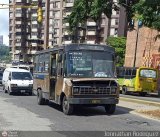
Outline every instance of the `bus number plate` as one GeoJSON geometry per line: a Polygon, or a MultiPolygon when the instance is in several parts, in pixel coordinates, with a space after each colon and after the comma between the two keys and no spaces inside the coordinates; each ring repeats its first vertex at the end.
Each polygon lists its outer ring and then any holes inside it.
{"type": "Polygon", "coordinates": [[[91,100],[92,105],[93,104],[98,104],[102,102],[99,100],[91,100]]]}

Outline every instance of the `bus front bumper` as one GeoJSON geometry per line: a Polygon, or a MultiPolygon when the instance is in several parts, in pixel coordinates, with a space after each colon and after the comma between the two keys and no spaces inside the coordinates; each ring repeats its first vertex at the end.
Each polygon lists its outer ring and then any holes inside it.
{"type": "Polygon", "coordinates": [[[85,104],[88,105],[86,104],[91,105],[99,105],[114,104],[118,104],[119,102],[119,98],[69,98],[68,100],[70,104],[83,104],[81,105],[85,104]]]}

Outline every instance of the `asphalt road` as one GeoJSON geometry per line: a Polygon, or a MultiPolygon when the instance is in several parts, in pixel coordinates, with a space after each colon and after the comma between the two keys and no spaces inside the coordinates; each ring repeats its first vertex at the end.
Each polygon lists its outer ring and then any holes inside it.
{"type": "Polygon", "coordinates": [[[120,97],[131,98],[132,99],[136,99],[148,101],[155,102],[160,102],[160,97],[158,97],[158,96],[153,94],[151,95],[147,95],[144,97],[140,96],[137,94],[126,95],[120,94],[120,97]]]}
{"type": "MultiPolygon", "coordinates": [[[[148,119],[129,113],[132,110],[122,107],[117,107],[115,114],[110,116],[106,115],[103,107],[90,108],[86,107],[80,108],[76,108],[73,115],[69,116],[64,115],[61,111],[59,106],[52,103],[48,105],[39,106],[37,103],[36,96],[18,95],[14,95],[10,96],[3,92],[0,88],[0,131],[61,131],[59,132],[34,132],[34,137],[53,136],[72,136],[76,137],[83,136],[83,137],[88,136],[86,137],[93,136],[91,137],[98,136],[104,136],[104,131],[160,131],[160,122],[153,120],[148,119]],[[93,131],[91,132],[75,132],[76,131],[93,131]],[[96,131],[103,131],[101,132],[94,132],[96,131]],[[73,132],[67,132],[72,130],[73,132]]],[[[32,132],[18,132],[19,136],[31,136],[32,132]]]]}

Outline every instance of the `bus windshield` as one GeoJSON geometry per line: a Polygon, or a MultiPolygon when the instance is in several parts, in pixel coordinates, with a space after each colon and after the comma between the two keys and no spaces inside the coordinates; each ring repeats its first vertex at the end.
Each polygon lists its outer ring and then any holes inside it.
{"type": "Polygon", "coordinates": [[[156,72],[155,70],[149,69],[141,69],[140,72],[140,77],[151,78],[156,78],[157,77],[156,72]]]}
{"type": "Polygon", "coordinates": [[[74,77],[114,77],[114,66],[113,55],[107,52],[95,51],[70,51],[72,52],[68,52],[67,57],[67,76],[74,77]]]}

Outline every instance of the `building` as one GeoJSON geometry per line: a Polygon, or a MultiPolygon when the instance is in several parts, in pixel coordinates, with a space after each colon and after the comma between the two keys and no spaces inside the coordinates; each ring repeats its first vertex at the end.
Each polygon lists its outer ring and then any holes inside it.
{"type": "MultiPolygon", "coordinates": [[[[52,48],[56,45],[68,44],[74,42],[75,36],[78,40],[77,42],[82,43],[81,39],[83,38],[83,31],[78,27],[79,30],[76,36],[68,34],[68,28],[67,30],[69,24],[64,22],[64,20],[71,12],[74,2],[74,0],[18,0],[10,0],[10,4],[15,5],[21,5],[22,7],[17,8],[13,7],[10,7],[9,12],[9,17],[10,23],[9,30],[10,45],[11,49],[12,59],[16,61],[33,62],[33,56],[35,53],[37,51],[48,48],[52,48]],[[31,5],[31,3],[37,3],[42,2],[41,6],[43,10],[43,19],[42,23],[37,23],[37,7],[27,8],[23,8],[23,6],[27,6],[31,5]]],[[[101,44],[105,44],[105,40],[106,40],[108,36],[126,36],[126,20],[125,11],[121,6],[120,11],[113,11],[112,18],[108,19],[104,14],[100,21],[100,25],[99,42],[97,42],[101,44]]],[[[96,40],[96,23],[92,20],[88,20],[86,28],[87,28],[86,35],[86,43],[90,43],[92,44],[96,43],[95,38],[96,40]]],[[[115,2],[118,0],[114,0],[115,2]]]]}
{"type": "MultiPolygon", "coordinates": [[[[159,33],[158,32],[158,31],[144,27],[141,28],[140,27],[138,32],[137,30],[129,31],[127,37],[126,52],[125,59],[125,63],[124,65],[128,67],[133,67],[134,65],[134,60],[135,62],[135,66],[138,67],[143,66],[150,67],[159,68],[160,71],[160,39],[157,37],[159,33]],[[136,48],[136,41],[137,43],[137,51],[136,48]],[[138,33],[138,36],[137,34],[138,33]]],[[[136,29],[136,26],[135,27],[136,29]]]]}
{"type": "MultiPolygon", "coordinates": [[[[50,0],[49,22],[49,41],[48,46],[49,44],[52,48],[55,45],[68,44],[73,42],[74,36],[69,34],[67,28],[69,25],[69,24],[64,22],[64,20],[71,12],[74,2],[74,0],[50,0]]],[[[106,40],[108,36],[126,36],[126,17],[124,7],[123,9],[121,6],[120,11],[113,11],[111,19],[109,19],[104,15],[103,14],[100,23],[100,32],[98,37],[100,37],[99,39],[99,43],[101,44],[105,44],[105,40],[106,40]]],[[[90,43],[92,44],[96,43],[95,38],[96,40],[96,24],[93,20],[89,20],[88,19],[86,29],[87,27],[86,38],[87,39],[86,43],[90,43]]],[[[81,27],[78,27],[78,32],[76,35],[79,43],[81,41],[83,34],[81,27]]],[[[114,2],[117,2],[117,0],[114,0],[114,2]]]]}
{"type": "Polygon", "coordinates": [[[3,45],[3,35],[0,35],[0,45],[3,45]]]}
{"type": "MultiPolygon", "coordinates": [[[[33,2],[37,2],[37,0],[10,0],[9,2],[11,6],[10,5],[9,12],[9,38],[10,52],[12,56],[12,60],[15,61],[20,62],[18,61],[27,62],[33,62],[33,55],[34,55],[36,51],[41,50],[41,45],[38,45],[40,40],[39,41],[38,36],[37,11],[37,7],[29,7],[33,2]]],[[[46,0],[42,0],[44,1],[46,0]]]]}

